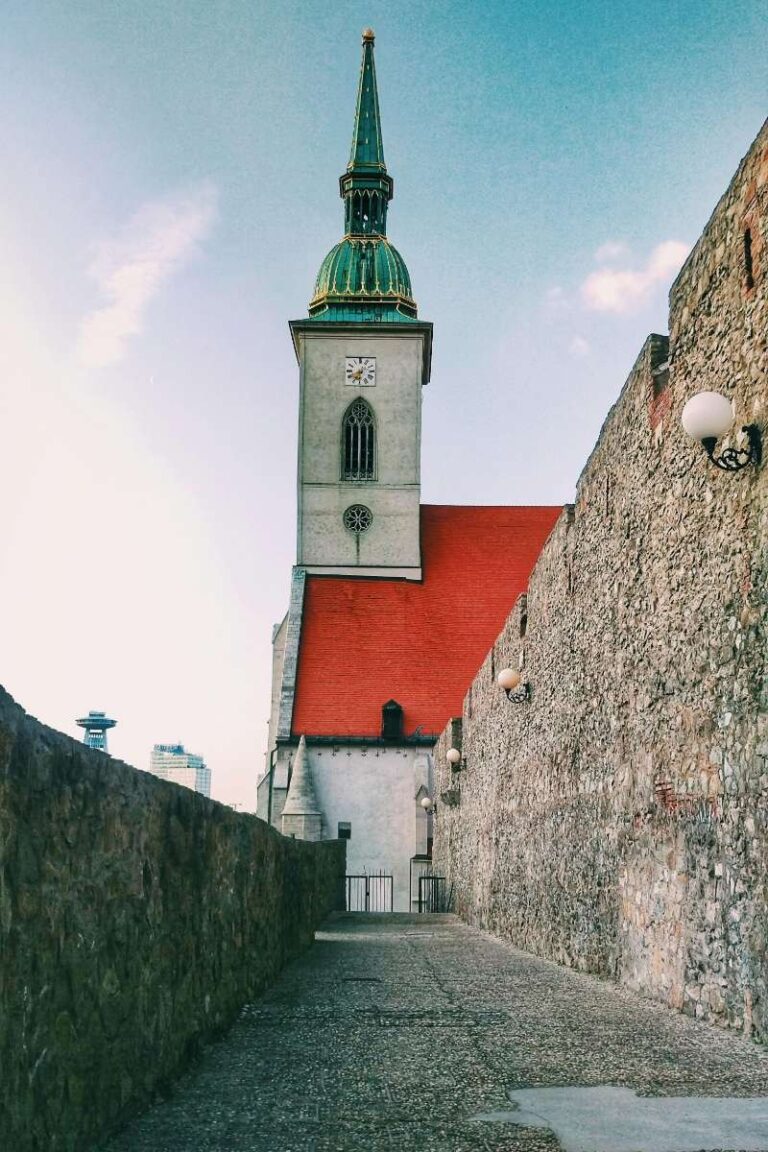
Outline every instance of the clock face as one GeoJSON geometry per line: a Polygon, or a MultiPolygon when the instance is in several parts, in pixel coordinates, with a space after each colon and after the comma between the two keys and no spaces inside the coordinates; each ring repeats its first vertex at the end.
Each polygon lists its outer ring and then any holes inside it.
{"type": "Polygon", "coordinates": [[[375,385],[376,362],[374,357],[347,357],[345,365],[345,381],[347,385],[366,386],[371,386],[375,385]]]}

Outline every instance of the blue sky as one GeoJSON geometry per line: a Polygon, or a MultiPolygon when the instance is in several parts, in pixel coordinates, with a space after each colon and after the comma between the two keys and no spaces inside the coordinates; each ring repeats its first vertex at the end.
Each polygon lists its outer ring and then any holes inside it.
{"type": "Polygon", "coordinates": [[[305,313],[319,261],[343,231],[337,180],[347,161],[363,26],[374,25],[385,156],[396,185],[388,232],[408,263],[421,316],[435,322],[433,378],[424,395],[423,499],[440,503],[558,503],[571,499],[578,473],[646,335],[665,329],[668,285],[766,116],[767,24],[763,2],[527,3],[227,3],[10,0],[4,7],[0,63],[0,470],[4,509],[0,548],[0,680],[30,712],[66,731],[87,708],[107,708],[120,720],[111,737],[113,753],[146,768],[152,742],[180,741],[208,758],[219,798],[251,807],[267,730],[270,628],[284,612],[294,552],[297,375],[286,322],[305,313]]]}

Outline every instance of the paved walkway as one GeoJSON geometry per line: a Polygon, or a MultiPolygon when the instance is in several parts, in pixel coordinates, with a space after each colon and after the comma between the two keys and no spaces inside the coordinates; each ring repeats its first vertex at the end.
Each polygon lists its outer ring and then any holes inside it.
{"type": "Polygon", "coordinates": [[[760,1097],[768,1097],[768,1052],[732,1033],[700,1024],[623,990],[522,953],[449,917],[351,915],[330,920],[311,951],[288,968],[276,986],[246,1010],[226,1038],[206,1050],[199,1063],[179,1081],[169,1101],[159,1104],[109,1145],[109,1152],[501,1152],[611,1152],[768,1149],[768,1110],[760,1097]]]}

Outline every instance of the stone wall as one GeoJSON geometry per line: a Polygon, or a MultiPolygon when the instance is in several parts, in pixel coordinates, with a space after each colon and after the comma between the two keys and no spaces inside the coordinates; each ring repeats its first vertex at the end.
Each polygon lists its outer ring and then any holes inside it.
{"type": "Polygon", "coordinates": [[[18,1152],[84,1152],[174,1077],[201,1043],[217,1035],[233,1021],[243,1003],[260,993],[287,961],[312,942],[314,929],[332,909],[343,906],[344,842],[313,844],[284,839],[261,821],[129,767],[31,720],[0,688],[0,1147],[18,1152]]]}
{"type": "Polygon", "coordinates": [[[649,337],[580,477],[575,504],[565,509],[532,574],[527,595],[516,607],[466,695],[462,720],[464,771],[451,774],[444,753],[457,736],[446,730],[435,752],[439,777],[435,845],[436,869],[447,876],[460,915],[526,949],[579,968],[613,977],[688,1012],[768,1038],[768,696],[766,684],[766,605],[768,601],[768,466],[731,475],[715,468],[680,429],[681,407],[692,394],[710,388],[734,398],[738,424],[767,423],[768,368],[768,130],[765,125],[671,290],[670,337],[649,337]],[[530,703],[509,703],[495,682],[496,673],[507,665],[521,669],[531,688],[530,703]]]}

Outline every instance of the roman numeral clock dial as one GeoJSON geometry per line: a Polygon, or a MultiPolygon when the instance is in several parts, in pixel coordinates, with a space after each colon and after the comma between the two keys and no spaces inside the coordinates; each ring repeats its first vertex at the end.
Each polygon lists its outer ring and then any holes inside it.
{"type": "Polygon", "coordinates": [[[374,357],[347,357],[345,364],[345,381],[347,385],[358,386],[375,386],[376,361],[374,357]]]}

